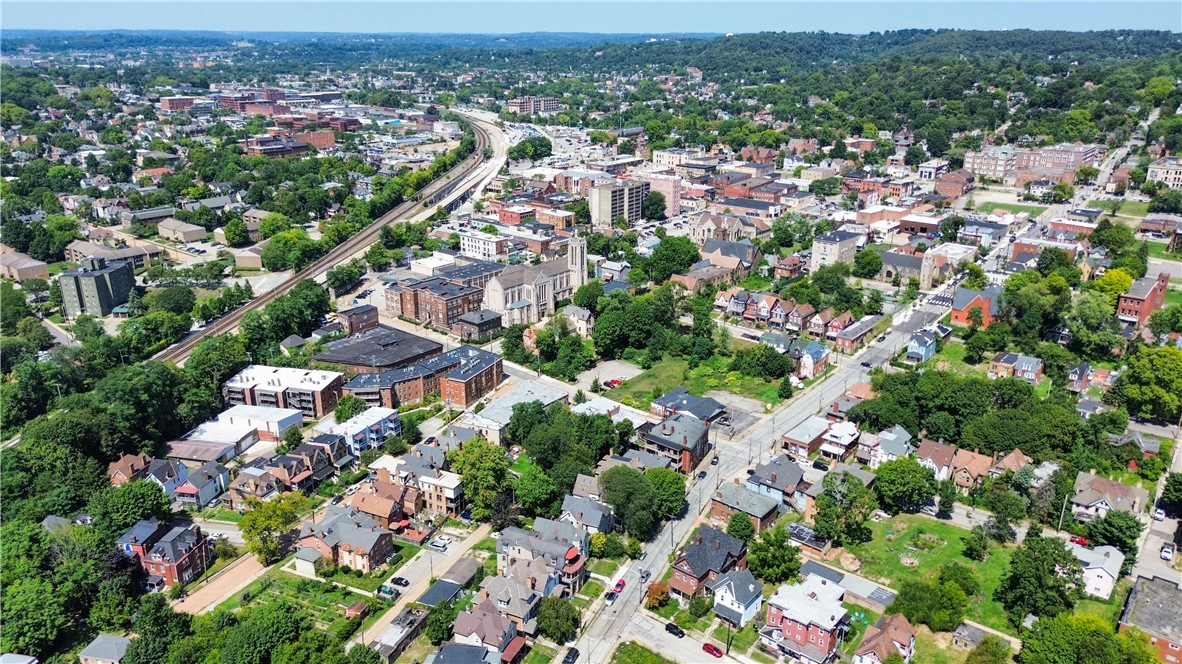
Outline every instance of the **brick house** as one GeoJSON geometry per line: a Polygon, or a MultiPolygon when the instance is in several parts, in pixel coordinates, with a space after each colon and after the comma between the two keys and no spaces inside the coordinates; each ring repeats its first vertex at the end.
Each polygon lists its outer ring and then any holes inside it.
{"type": "Polygon", "coordinates": [[[959,170],[947,173],[936,180],[934,187],[935,192],[940,195],[949,198],[958,198],[964,195],[973,188],[974,178],[971,172],[965,169],[959,169],[959,170]]]}
{"type": "Polygon", "coordinates": [[[808,664],[826,664],[839,658],[838,648],[849,629],[850,617],[842,602],[846,592],[841,586],[822,577],[811,574],[802,581],[795,584],[782,586],[768,599],[766,624],[760,631],[760,639],[767,646],[786,656],[808,664]]]}
{"type": "Polygon", "coordinates": [[[145,556],[141,557],[141,563],[148,574],[148,587],[152,589],[169,588],[178,583],[187,583],[203,574],[213,561],[212,544],[196,525],[173,527],[154,544],[145,556]]]}
{"type": "Polygon", "coordinates": [[[108,467],[108,476],[112,486],[120,486],[137,479],[143,479],[153,458],[145,454],[124,454],[116,461],[110,463],[108,467]]]}
{"type": "Polygon", "coordinates": [[[915,643],[916,631],[903,614],[881,615],[873,626],[868,627],[862,641],[854,653],[854,664],[883,664],[891,655],[896,653],[903,657],[903,662],[910,662],[915,653],[915,643]]]}
{"type": "Polygon", "coordinates": [[[480,288],[460,284],[441,278],[436,277],[404,282],[388,286],[386,290],[386,302],[387,312],[393,316],[399,316],[421,323],[426,323],[437,327],[448,328],[455,324],[459,317],[483,309],[484,291],[480,288]]]}
{"type": "Polygon", "coordinates": [[[320,521],[303,523],[299,536],[300,547],[313,549],[336,565],[360,570],[367,574],[386,562],[394,550],[392,532],[378,527],[374,519],[352,508],[336,506],[329,506],[320,521]]]}
{"type": "Polygon", "coordinates": [[[1153,312],[1163,308],[1165,295],[1169,286],[1169,273],[1162,272],[1155,277],[1144,277],[1133,282],[1128,291],[1120,296],[1117,305],[1117,317],[1123,322],[1141,326],[1145,324],[1153,312]]]}
{"type": "Polygon", "coordinates": [[[687,474],[691,473],[704,458],[707,450],[708,427],[706,423],[690,414],[678,412],[659,423],[645,423],[637,430],[643,450],[673,460],[675,470],[687,474]]]}
{"type": "Polygon", "coordinates": [[[690,598],[701,593],[722,575],[734,569],[746,569],[746,543],[727,534],[723,531],[707,525],[699,527],[697,536],[683,548],[673,564],[673,574],[669,580],[670,591],[680,596],[690,598]]]}
{"type": "Polygon", "coordinates": [[[778,507],[783,501],[755,491],[739,483],[738,477],[733,484],[722,484],[711,499],[710,518],[719,523],[727,523],[734,514],[744,514],[750,519],[757,533],[774,525],[778,507]]]}

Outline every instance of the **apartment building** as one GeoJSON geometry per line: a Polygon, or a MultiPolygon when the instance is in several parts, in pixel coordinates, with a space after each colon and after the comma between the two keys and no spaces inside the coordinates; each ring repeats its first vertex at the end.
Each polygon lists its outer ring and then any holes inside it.
{"type": "Polygon", "coordinates": [[[811,573],[801,582],[780,587],[768,600],[766,626],[760,630],[760,639],[766,645],[789,657],[808,664],[826,664],[838,658],[837,649],[850,627],[850,617],[842,602],[846,592],[839,584],[811,573]]]}
{"type": "Polygon", "coordinates": [[[708,427],[706,423],[687,413],[677,413],[658,424],[645,423],[637,430],[644,450],[673,461],[675,470],[687,474],[692,473],[706,455],[708,427]]]}
{"type": "Polygon", "coordinates": [[[129,263],[122,261],[113,261],[109,263],[102,257],[89,257],[78,268],[62,273],[59,278],[65,315],[72,318],[82,314],[100,317],[110,314],[115,307],[126,303],[134,284],[134,276],[132,268],[129,263]]]}
{"type": "Polygon", "coordinates": [[[1162,183],[1173,189],[1182,189],[1182,157],[1176,156],[1166,156],[1155,161],[1148,167],[1146,179],[1150,181],[1162,183]]]}
{"type": "Polygon", "coordinates": [[[506,106],[509,111],[519,115],[534,115],[557,112],[559,109],[559,102],[557,98],[549,96],[522,96],[507,101],[506,106]]]}
{"type": "Polygon", "coordinates": [[[1165,295],[1169,286],[1169,274],[1164,272],[1154,277],[1148,276],[1135,280],[1128,291],[1120,296],[1117,306],[1117,316],[1121,321],[1139,326],[1145,325],[1152,313],[1163,308],[1165,295]]]}
{"type": "Polygon", "coordinates": [[[364,451],[381,447],[388,436],[399,436],[402,431],[402,425],[397,409],[382,407],[371,407],[344,422],[338,423],[331,419],[319,423],[313,428],[317,433],[338,435],[343,437],[351,455],[360,458],[364,451]]]}
{"type": "Polygon", "coordinates": [[[467,408],[498,386],[504,375],[502,358],[498,355],[468,345],[408,366],[388,371],[360,374],[343,386],[345,392],[361,398],[371,405],[392,408],[421,401],[426,396],[438,394],[448,403],[458,408],[467,408]]]}
{"type": "Polygon", "coordinates": [[[250,365],[224,383],[222,387],[223,398],[227,405],[255,405],[300,410],[305,416],[317,419],[334,410],[342,392],[343,374],[338,372],[311,370],[261,365],[250,365]]]}
{"type": "Polygon", "coordinates": [[[659,193],[665,198],[665,217],[674,217],[681,213],[682,180],[679,176],[655,174],[638,175],[638,179],[648,183],[651,191],[659,193]]]}
{"type": "Polygon", "coordinates": [[[642,207],[644,199],[651,190],[651,185],[644,181],[616,181],[612,183],[595,186],[590,189],[588,200],[592,225],[597,229],[611,228],[617,219],[622,218],[633,224],[642,219],[642,207]]]}
{"type": "Polygon", "coordinates": [[[439,327],[450,327],[460,316],[481,309],[484,297],[484,291],[478,287],[467,286],[442,278],[436,277],[395,283],[387,287],[385,300],[388,313],[393,316],[400,316],[421,323],[426,323],[439,327]]]}
{"type": "Polygon", "coordinates": [[[813,253],[809,269],[814,272],[821,267],[841,262],[852,264],[857,250],[858,241],[861,236],[857,234],[843,231],[836,231],[815,239],[812,249],[813,253]]]}
{"type": "Polygon", "coordinates": [[[969,151],[965,153],[963,168],[979,178],[988,178],[999,181],[1004,179],[1007,173],[1015,170],[1017,162],[1014,147],[1008,146],[992,146],[980,151],[969,151]]]}
{"type": "Polygon", "coordinates": [[[1073,172],[1082,166],[1095,164],[1099,148],[1096,144],[1068,143],[1062,143],[1052,146],[1047,146],[1032,150],[1019,151],[1015,153],[1015,166],[1018,170],[1035,169],[1049,169],[1073,172]]]}
{"type": "Polygon", "coordinates": [[[509,246],[508,238],[485,232],[472,230],[459,233],[460,239],[460,251],[462,255],[482,260],[495,261],[506,258],[508,254],[509,246]]]}
{"type": "Polygon", "coordinates": [[[655,150],[652,152],[651,159],[655,166],[662,168],[673,168],[681,165],[687,162],[698,160],[705,156],[705,152],[699,148],[668,148],[670,149],[655,150]]]}

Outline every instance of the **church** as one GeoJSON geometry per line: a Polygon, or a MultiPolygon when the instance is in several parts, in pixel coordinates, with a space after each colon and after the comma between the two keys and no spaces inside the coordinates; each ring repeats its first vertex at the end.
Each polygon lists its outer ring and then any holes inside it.
{"type": "Polygon", "coordinates": [[[502,325],[533,324],[554,313],[558,301],[572,297],[577,289],[587,283],[587,243],[585,238],[575,235],[570,239],[565,261],[558,259],[535,265],[516,265],[508,267],[486,283],[484,295],[484,307],[502,315],[502,325]]]}

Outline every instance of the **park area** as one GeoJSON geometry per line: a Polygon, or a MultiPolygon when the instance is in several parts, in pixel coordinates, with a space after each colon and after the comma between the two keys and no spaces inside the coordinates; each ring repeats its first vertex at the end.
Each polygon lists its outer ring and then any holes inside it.
{"type": "Polygon", "coordinates": [[[711,390],[721,390],[771,404],[779,403],[778,390],[780,382],[745,376],[738,372],[728,371],[731,357],[714,356],[703,362],[697,368],[689,369],[688,360],[677,358],[666,358],[634,378],[625,381],[611,391],[610,396],[621,403],[646,410],[653,399],[679,386],[685,387],[690,393],[700,396],[711,390]]]}
{"type": "Polygon", "coordinates": [[[900,515],[893,518],[869,523],[874,537],[868,542],[846,548],[862,562],[856,573],[864,577],[897,588],[903,581],[936,574],[941,566],[955,561],[971,564],[981,581],[982,591],[970,601],[965,617],[1006,633],[1015,633],[1001,605],[992,599],[993,592],[999,586],[1012,554],[1012,548],[994,546],[983,564],[972,562],[963,556],[963,538],[970,534],[967,530],[951,524],[918,515],[900,515]]]}

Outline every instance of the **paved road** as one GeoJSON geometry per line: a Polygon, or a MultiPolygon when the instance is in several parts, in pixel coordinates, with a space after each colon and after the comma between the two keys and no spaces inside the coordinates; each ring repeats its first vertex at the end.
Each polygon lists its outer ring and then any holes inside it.
{"type": "MultiPolygon", "coordinates": [[[[1158,577],[1171,580],[1182,586],[1182,576],[1177,568],[1182,562],[1182,555],[1176,552],[1173,561],[1165,561],[1160,559],[1160,550],[1163,544],[1175,542],[1178,528],[1182,528],[1182,520],[1169,518],[1162,521],[1150,520],[1140,542],[1139,554],[1130,575],[1134,578],[1139,576],[1147,578],[1158,577]]],[[[1182,472],[1182,437],[1175,440],[1170,472],[1182,472]]],[[[1160,495],[1160,489],[1154,496],[1155,501],[1160,495]]]]}

